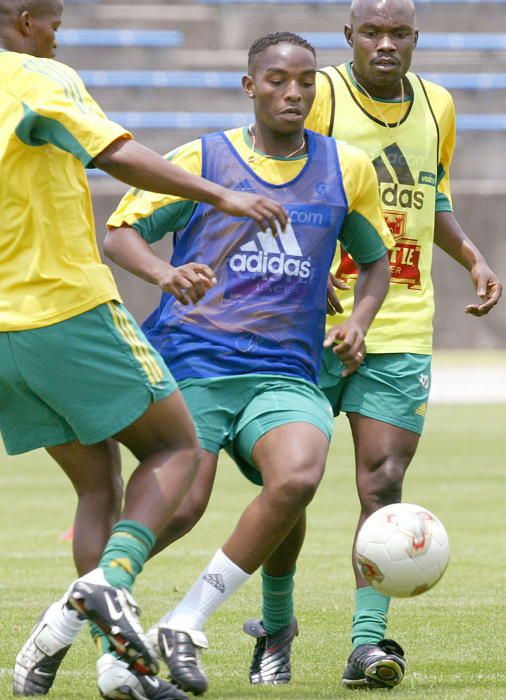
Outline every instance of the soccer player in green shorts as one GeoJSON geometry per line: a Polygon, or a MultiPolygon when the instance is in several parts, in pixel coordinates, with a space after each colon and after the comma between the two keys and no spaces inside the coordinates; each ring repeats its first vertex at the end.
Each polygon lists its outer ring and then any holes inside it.
{"type": "MultiPolygon", "coordinates": [[[[60,601],[45,611],[16,660],[13,689],[16,696],[46,694],[68,646],[88,616],[104,630],[117,654],[126,658],[132,670],[130,686],[152,698],[185,697],[165,681],[146,681],[142,674],[155,674],[159,663],[143,635],[129,591],[156,541],[192,483],[201,455],[192,420],[172,376],[123,306],[109,269],[101,263],[98,253],[85,168],[96,166],[133,185],[207,201],[235,217],[251,215],[259,227],[286,225],[286,214],[278,203],[256,195],[228,191],[180,169],[134,141],[126,130],[107,119],[73,70],[52,60],[63,8],[61,0],[0,0],[0,185],[2,208],[0,227],[0,430],[8,453],[16,454],[44,447],[70,479],[78,495],[74,548],[75,563],[80,577],[60,601]],[[110,437],[126,445],[140,462],[128,485],[123,509],[118,453],[110,437]]],[[[213,275],[207,267],[195,266],[189,297],[198,300],[213,275]]]]}
{"type": "MultiPolygon", "coordinates": [[[[431,266],[434,243],[469,271],[480,302],[466,306],[466,312],[479,317],[489,312],[500,298],[502,286],[480,252],[462,230],[452,210],[449,171],[455,144],[455,109],[448,91],[408,71],[418,36],[412,0],[354,0],[345,36],[354,53],[351,63],[326,67],[316,75],[317,96],[306,124],[314,130],[344,140],[363,149],[371,159],[379,179],[383,213],[397,244],[390,253],[391,284],[388,295],[367,336],[367,359],[354,374],[343,379],[341,365],[336,355],[325,350],[319,384],[337,412],[347,412],[355,446],[356,480],[361,507],[357,528],[378,508],[401,500],[403,478],[416,450],[426,414],[431,378],[432,324],[434,305],[431,266]]],[[[369,587],[354,562],[357,590],[352,629],[353,649],[342,678],[345,687],[392,687],[401,682],[406,664],[402,648],[394,641],[385,639],[389,598],[369,587]]],[[[338,295],[347,319],[357,287],[357,269],[351,257],[341,247],[332,268],[339,279],[350,286],[338,295]]]]}
{"type": "MultiPolygon", "coordinates": [[[[184,599],[148,635],[169,667],[173,680],[185,690],[202,693],[208,682],[198,662],[198,649],[208,645],[203,630],[206,620],[261,564],[268,596],[262,629],[251,630],[255,635],[283,637],[282,655],[296,633],[297,625],[290,602],[293,571],[305,534],[305,511],[322,477],[331,433],[332,409],[316,384],[324,336],[327,278],[338,239],[360,265],[360,285],[353,310],[345,324],[332,328],[325,342],[336,351],[348,375],[362,362],[364,350],[363,338],[387,288],[389,279],[385,240],[393,245],[380,211],[376,176],[365,154],[353,147],[303,129],[315,92],[315,50],[302,38],[289,32],[264,36],[252,45],[243,86],[254,107],[255,123],[223,133],[211,134],[179,148],[168,157],[183,168],[238,190],[274,195],[290,214],[286,232],[261,232],[247,221],[238,219],[230,223],[210,209],[191,200],[136,191],[128,193],[110,219],[104,250],[115,262],[164,290],[159,306],[142,327],[166,361],[190,408],[204,452],[201,469],[187,500],[168,525],[157,546],[174,540],[198,520],[210,496],[220,450],[227,450],[247,477],[262,489],[245,510],[231,536],[211,560],[184,599]],[[197,264],[206,264],[215,272],[215,282],[198,304],[189,303],[174,278],[197,264]],[[159,259],[149,246],[170,231],[176,231],[171,263],[159,259]],[[272,614],[272,599],[284,604],[272,614]]],[[[278,675],[278,682],[286,681],[290,666],[278,675]]]]}

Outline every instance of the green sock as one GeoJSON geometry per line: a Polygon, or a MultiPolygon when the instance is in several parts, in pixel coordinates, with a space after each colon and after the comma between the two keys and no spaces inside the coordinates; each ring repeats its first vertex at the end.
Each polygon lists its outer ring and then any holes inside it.
{"type": "Polygon", "coordinates": [[[95,623],[89,622],[89,631],[93,641],[97,649],[98,655],[99,657],[107,653],[110,653],[112,649],[108,639],[103,631],[95,623]]]}
{"type": "Polygon", "coordinates": [[[107,544],[98,567],[103,569],[106,580],[111,586],[125,588],[130,591],[137,575],[141,572],[156,540],[155,534],[146,526],[131,520],[121,520],[113,527],[111,536],[107,544]]]}
{"type": "Polygon", "coordinates": [[[383,639],[387,624],[387,617],[390,601],[390,597],[378,592],[371,587],[357,589],[355,596],[355,613],[353,617],[352,632],[352,642],[354,648],[362,644],[377,643],[383,639]]]}
{"type": "Polygon", "coordinates": [[[292,618],[294,609],[293,598],[295,567],[290,573],[280,577],[273,577],[268,575],[262,567],[261,573],[262,579],[262,594],[263,598],[262,607],[263,624],[264,628],[268,634],[273,634],[289,625],[292,618]]]}

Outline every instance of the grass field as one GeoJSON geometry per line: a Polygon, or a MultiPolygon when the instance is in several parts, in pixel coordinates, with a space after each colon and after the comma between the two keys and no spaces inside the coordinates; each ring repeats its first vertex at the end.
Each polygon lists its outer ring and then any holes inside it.
{"type": "MultiPolygon", "coordinates": [[[[404,500],[421,503],[439,515],[448,529],[452,550],[449,570],[437,588],[417,599],[394,601],[391,607],[389,633],[406,649],[408,665],[405,681],[387,697],[442,700],[506,698],[505,632],[506,555],[505,500],[505,447],[506,405],[473,407],[432,407],[428,418],[426,431],[406,482],[404,500]]],[[[289,686],[273,688],[249,687],[246,674],[253,642],[240,631],[244,620],[259,613],[259,580],[256,574],[207,625],[211,648],[203,658],[211,683],[208,699],[305,699],[350,697],[340,685],[340,676],[349,648],[349,632],[353,595],[349,550],[358,508],[353,481],[351,443],[345,419],[338,420],[327,472],[319,493],[311,507],[309,535],[298,567],[296,601],[301,634],[293,649],[294,678],[289,686]]],[[[71,523],[74,500],[66,481],[42,451],[7,460],[3,455],[0,476],[0,624],[0,699],[11,695],[10,674],[14,658],[42,608],[62,593],[73,576],[70,545],[59,538],[71,523]]],[[[211,555],[221,545],[243,507],[255,491],[224,458],[210,509],[192,533],[148,565],[134,591],[144,610],[143,620],[146,627],[176,602],[211,555]]],[[[84,633],[66,658],[51,693],[51,698],[84,700],[97,697],[94,675],[94,648],[84,633]]],[[[127,457],[126,470],[133,466],[127,457]]]]}

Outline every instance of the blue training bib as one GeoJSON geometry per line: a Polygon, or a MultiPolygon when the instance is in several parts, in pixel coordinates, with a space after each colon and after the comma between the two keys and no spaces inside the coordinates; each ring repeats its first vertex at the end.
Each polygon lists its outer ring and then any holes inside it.
{"type": "Polygon", "coordinates": [[[281,374],[317,382],[325,325],[327,280],[340,230],[348,209],[335,141],[307,130],[308,162],[296,178],[279,187],[265,182],[241,158],[224,133],[215,133],[202,137],[203,177],[228,188],[256,193],[279,201],[290,214],[290,224],[284,233],[261,232],[251,219],[226,216],[208,204],[199,204],[186,228],[178,234],[171,262],[175,267],[190,262],[206,263],[215,271],[218,282],[197,305],[183,306],[171,295],[163,294],[159,306],[144,323],[143,329],[151,342],[163,356],[176,379],[224,376],[255,373],[281,374]]]}

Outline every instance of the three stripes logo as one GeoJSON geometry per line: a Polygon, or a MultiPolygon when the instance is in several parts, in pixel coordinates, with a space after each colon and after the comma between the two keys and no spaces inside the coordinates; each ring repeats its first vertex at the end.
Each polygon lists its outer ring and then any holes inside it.
{"type": "Polygon", "coordinates": [[[229,268],[236,273],[247,273],[266,276],[271,275],[277,277],[285,276],[306,279],[310,277],[311,271],[311,261],[304,257],[290,222],[284,232],[279,231],[276,237],[269,228],[266,232],[259,231],[254,238],[240,247],[239,251],[229,258],[229,268]]]}
{"type": "MultiPolygon", "coordinates": [[[[424,202],[424,191],[415,188],[416,182],[407,161],[398,144],[394,143],[384,149],[383,153],[372,161],[380,183],[381,196],[383,203],[386,207],[400,207],[404,209],[422,209],[424,202]]],[[[427,173],[419,173],[425,177],[423,184],[430,184],[427,180],[433,174],[427,173]]]]}
{"type": "Polygon", "coordinates": [[[223,577],[221,574],[204,574],[202,579],[221,593],[224,594],[225,592],[225,585],[223,577]]]}

